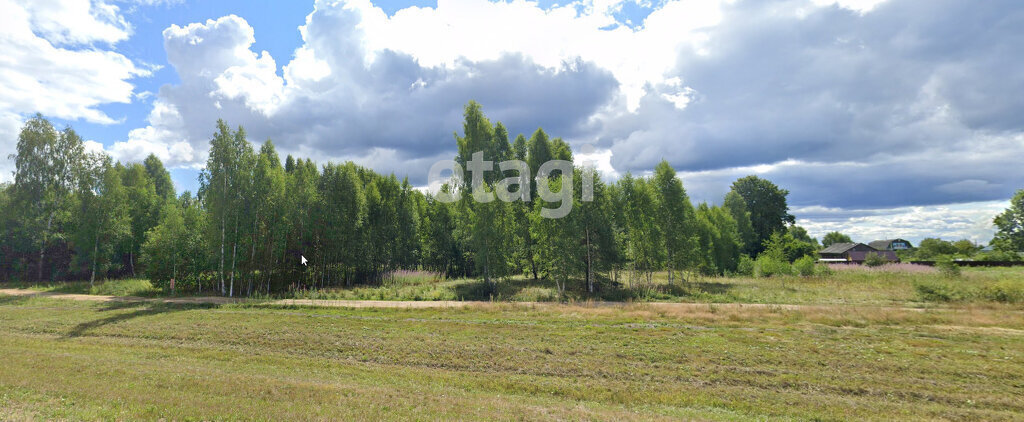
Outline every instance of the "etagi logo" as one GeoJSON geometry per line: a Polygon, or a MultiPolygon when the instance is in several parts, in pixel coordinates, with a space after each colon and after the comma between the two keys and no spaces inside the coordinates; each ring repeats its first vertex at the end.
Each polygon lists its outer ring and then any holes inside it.
{"type": "MultiPolygon", "coordinates": [[[[507,177],[496,182],[492,190],[484,186],[485,172],[494,171],[494,162],[483,160],[483,152],[475,152],[466,164],[470,175],[470,193],[474,201],[481,203],[491,203],[496,197],[502,201],[509,202],[520,200],[526,202],[531,201],[531,170],[526,162],[519,160],[509,160],[498,163],[498,170],[502,172],[513,170],[518,171],[518,177],[507,177]]],[[[560,204],[557,208],[542,208],[540,215],[545,218],[563,218],[571,212],[573,205],[573,193],[574,171],[572,162],[563,160],[551,160],[540,165],[536,179],[538,196],[545,201],[560,204]],[[560,190],[552,191],[549,180],[556,171],[560,174],[560,190]]],[[[429,186],[439,186],[446,181],[450,180],[457,184],[463,180],[464,171],[461,165],[453,160],[440,160],[431,166],[428,176],[429,186]],[[446,170],[451,172],[451,177],[447,179],[441,176],[446,170]]],[[[593,201],[594,170],[586,169],[582,172],[581,201],[588,202],[593,201]]],[[[437,200],[447,203],[455,202],[461,199],[461,189],[454,188],[449,191],[441,190],[436,195],[437,200]]]]}

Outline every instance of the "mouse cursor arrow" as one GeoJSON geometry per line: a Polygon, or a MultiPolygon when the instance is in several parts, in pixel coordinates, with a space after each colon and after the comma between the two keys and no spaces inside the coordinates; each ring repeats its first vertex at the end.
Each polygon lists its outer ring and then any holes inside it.
{"type": "Polygon", "coordinates": [[[300,255],[301,262],[300,263],[305,266],[307,265],[307,260],[304,256],[300,255]]]}

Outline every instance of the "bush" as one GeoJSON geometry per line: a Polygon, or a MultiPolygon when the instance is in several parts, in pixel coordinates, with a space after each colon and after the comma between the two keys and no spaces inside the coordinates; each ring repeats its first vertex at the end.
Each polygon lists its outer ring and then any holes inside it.
{"type": "Polygon", "coordinates": [[[884,265],[888,263],[888,260],[880,254],[874,253],[868,253],[865,258],[864,265],[871,267],[879,267],[884,265]]]}
{"type": "Polygon", "coordinates": [[[121,296],[152,296],[160,293],[159,288],[153,286],[149,280],[143,279],[124,279],[122,280],[109,280],[97,284],[90,288],[89,294],[98,295],[121,296]]]}
{"type": "Polygon", "coordinates": [[[830,276],[834,274],[833,268],[826,264],[816,264],[815,271],[818,276],[830,276]]]}
{"type": "Polygon", "coordinates": [[[778,259],[762,255],[756,260],[755,269],[755,276],[760,277],[767,277],[791,275],[792,273],[792,266],[786,261],[782,259],[778,259]]]}
{"type": "Polygon", "coordinates": [[[738,262],[737,267],[736,274],[744,276],[753,276],[755,271],[755,261],[747,255],[741,255],[738,262]]]}
{"type": "Polygon", "coordinates": [[[924,301],[941,302],[987,301],[1009,303],[1024,303],[1024,284],[1004,280],[994,283],[987,284],[983,286],[967,287],[961,283],[952,281],[936,281],[920,282],[913,284],[919,297],[924,301]]]}
{"type": "Polygon", "coordinates": [[[1017,253],[1013,252],[1003,251],[989,251],[978,255],[975,259],[982,261],[1021,261],[1022,259],[1021,255],[1017,253]]]}
{"type": "Polygon", "coordinates": [[[795,261],[793,264],[793,270],[799,275],[803,277],[815,276],[816,260],[810,256],[803,256],[795,261]]]}
{"type": "Polygon", "coordinates": [[[948,282],[943,282],[932,281],[928,282],[919,282],[914,284],[915,289],[919,297],[924,301],[937,302],[948,302],[961,301],[967,299],[969,295],[957,286],[948,282]]]}
{"type": "Polygon", "coordinates": [[[955,262],[950,259],[945,259],[936,262],[935,266],[943,276],[950,278],[957,278],[961,276],[961,270],[959,266],[955,262]]]}
{"type": "Polygon", "coordinates": [[[1024,302],[1024,284],[1010,282],[1005,280],[1000,282],[983,287],[980,292],[980,296],[986,300],[1007,303],[1019,303],[1024,302]]]}

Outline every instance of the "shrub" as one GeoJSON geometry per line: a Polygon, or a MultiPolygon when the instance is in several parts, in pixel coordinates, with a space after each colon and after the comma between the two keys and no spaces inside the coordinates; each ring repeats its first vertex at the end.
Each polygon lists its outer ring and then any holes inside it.
{"type": "Polygon", "coordinates": [[[968,295],[956,285],[948,282],[930,281],[928,282],[919,282],[914,284],[915,289],[919,297],[924,301],[937,302],[949,302],[960,301],[967,299],[968,295]]]}
{"type": "Polygon", "coordinates": [[[756,260],[755,269],[755,275],[758,277],[768,277],[790,275],[792,274],[792,266],[786,261],[782,259],[773,258],[769,256],[762,255],[756,260]]]}
{"type": "Polygon", "coordinates": [[[1016,283],[1015,283],[1006,280],[985,286],[980,290],[980,296],[985,300],[1008,303],[1019,303],[1024,302],[1024,284],[1016,283]]]}
{"type": "Polygon", "coordinates": [[[879,267],[884,265],[888,263],[888,260],[880,254],[874,253],[868,253],[865,258],[864,265],[871,267],[879,267]]]}
{"type": "Polygon", "coordinates": [[[741,255],[738,262],[737,267],[736,274],[744,276],[753,276],[755,271],[755,261],[747,255],[741,255]]]}
{"type": "Polygon", "coordinates": [[[1024,284],[1005,280],[980,286],[968,287],[961,283],[948,280],[944,281],[934,280],[936,281],[920,282],[913,284],[919,297],[924,301],[941,302],[986,301],[1009,303],[1024,303],[1024,284]]]}
{"type": "Polygon", "coordinates": [[[815,267],[815,271],[818,276],[830,276],[834,274],[832,267],[826,264],[817,264],[815,267]]]}
{"type": "Polygon", "coordinates": [[[935,266],[942,275],[949,278],[957,278],[961,276],[961,270],[959,266],[955,262],[950,259],[944,259],[936,262],[935,266]]]}
{"type": "Polygon", "coordinates": [[[793,264],[793,268],[794,272],[803,277],[815,276],[816,260],[810,256],[803,256],[795,261],[793,264]]]}
{"type": "Polygon", "coordinates": [[[123,280],[109,280],[97,284],[90,288],[89,294],[98,295],[123,296],[150,296],[158,294],[160,290],[152,285],[150,281],[145,279],[125,279],[123,280]]]}
{"type": "Polygon", "coordinates": [[[1013,252],[1003,251],[990,251],[980,254],[976,259],[983,261],[1021,261],[1022,259],[1021,255],[1017,253],[1013,252]]]}

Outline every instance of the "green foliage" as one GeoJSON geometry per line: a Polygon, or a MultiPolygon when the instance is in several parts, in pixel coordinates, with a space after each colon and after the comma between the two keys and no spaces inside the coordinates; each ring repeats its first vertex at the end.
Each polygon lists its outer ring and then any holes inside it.
{"type": "Polygon", "coordinates": [[[767,254],[762,254],[756,260],[754,273],[756,277],[764,277],[787,276],[793,274],[793,269],[791,264],[784,259],[767,254]]]}
{"type": "Polygon", "coordinates": [[[630,263],[633,271],[641,273],[648,273],[662,267],[666,252],[664,248],[663,232],[657,227],[657,216],[649,211],[657,208],[657,195],[651,182],[642,178],[635,178],[628,173],[618,182],[616,203],[615,207],[621,212],[621,220],[623,235],[625,239],[625,252],[626,258],[630,263]]]}
{"type": "Polygon", "coordinates": [[[945,281],[924,281],[915,283],[914,287],[921,300],[931,302],[956,302],[965,300],[968,295],[961,287],[956,284],[945,281]]]}
{"type": "Polygon", "coordinates": [[[879,267],[888,263],[889,262],[885,257],[880,254],[876,253],[869,253],[865,256],[864,265],[871,267],[879,267]]]}
{"type": "MultiPolygon", "coordinates": [[[[526,145],[527,149],[526,161],[530,169],[531,175],[536,176],[541,165],[546,162],[552,160],[554,156],[551,150],[551,144],[548,135],[539,127],[532,135],[526,145]]],[[[532,197],[536,198],[536,189],[532,197]]]]}
{"type": "Polygon", "coordinates": [[[92,156],[94,163],[81,180],[80,189],[78,193],[79,209],[78,226],[74,238],[78,251],[77,260],[81,261],[81,265],[89,268],[90,283],[94,282],[98,271],[103,279],[107,273],[116,269],[119,262],[115,253],[116,247],[131,235],[131,217],[128,207],[124,207],[127,197],[119,168],[110,165],[109,160],[104,157],[92,156]]]}
{"type": "Polygon", "coordinates": [[[853,243],[852,239],[848,235],[835,231],[827,233],[822,240],[822,246],[827,248],[829,246],[835,243],[853,243]]]}
{"type": "Polygon", "coordinates": [[[754,233],[750,213],[747,208],[745,200],[735,191],[731,191],[726,194],[723,206],[729,213],[736,223],[738,235],[741,246],[741,253],[748,255],[753,254],[757,249],[757,240],[754,233]]]}
{"type": "Polygon", "coordinates": [[[814,246],[816,250],[820,249],[820,245],[817,239],[810,236],[805,228],[795,225],[790,225],[787,230],[788,232],[795,240],[809,244],[814,246]]]}
{"type": "Polygon", "coordinates": [[[1010,303],[1024,303],[1024,284],[1019,281],[1005,280],[983,286],[980,290],[980,296],[986,300],[995,302],[1010,303]]]}
{"type": "Polygon", "coordinates": [[[981,249],[975,243],[966,239],[962,239],[951,243],[955,250],[956,255],[963,257],[973,257],[981,249]]]}
{"type": "MultiPolygon", "coordinates": [[[[504,202],[496,199],[486,203],[475,202],[469,195],[463,195],[461,203],[461,209],[464,219],[462,225],[466,228],[465,236],[477,272],[489,283],[493,283],[496,278],[501,278],[510,274],[512,268],[508,258],[511,254],[511,220],[510,206],[504,202]]],[[[487,193],[492,191],[491,186],[486,184],[482,186],[487,193]]],[[[544,201],[537,201],[541,205],[544,201]]]]}
{"type": "Polygon", "coordinates": [[[919,281],[914,283],[915,291],[921,300],[931,302],[959,302],[980,301],[1010,303],[1024,303],[1024,284],[1017,280],[1004,280],[980,284],[967,285],[960,280],[933,280],[919,281]]]}
{"type": "Polygon", "coordinates": [[[980,261],[1006,261],[1015,262],[1024,260],[1020,253],[1007,251],[994,250],[980,253],[975,258],[980,261]]]}
{"type": "Polygon", "coordinates": [[[681,182],[667,161],[662,160],[656,167],[654,176],[651,180],[651,186],[655,195],[654,202],[657,206],[655,223],[662,235],[661,239],[664,243],[666,265],[670,269],[691,269],[701,267],[708,273],[716,272],[714,262],[714,237],[718,237],[717,233],[712,234],[713,228],[706,227],[711,225],[710,221],[704,221],[704,236],[697,235],[697,220],[694,209],[681,182]],[[698,248],[698,240],[703,244],[698,248]],[[704,251],[705,256],[701,256],[700,251],[704,251]]]}
{"type": "Polygon", "coordinates": [[[743,198],[750,216],[754,237],[751,253],[756,254],[764,250],[764,242],[768,241],[773,233],[785,231],[787,224],[792,224],[796,219],[789,213],[786,198],[789,192],[780,188],[770,181],[752,175],[736,180],[732,185],[732,190],[743,198]]]}
{"type": "MultiPolygon", "coordinates": [[[[651,177],[626,176],[608,185],[594,169],[573,168],[572,211],[565,219],[540,218],[540,209],[553,206],[538,199],[537,183],[551,183],[555,192],[568,174],[551,174],[548,181],[532,181],[530,201],[442,202],[413,188],[407,180],[379,174],[350,162],[317,164],[309,159],[287,156],[283,163],[269,139],[256,152],[244,129],[219,120],[209,142],[209,153],[198,193],[175,196],[169,172],[154,154],[139,163],[117,163],[102,155],[85,154],[81,139],[71,130],[57,131],[41,115],[28,121],[20,134],[14,184],[0,187],[0,279],[100,279],[145,276],[165,292],[173,278],[177,293],[214,292],[229,296],[257,295],[392,283],[395,271],[429,271],[449,277],[482,277],[476,288],[495,293],[499,282],[526,272],[538,283],[555,283],[544,292],[585,292],[582,297],[610,294],[618,298],[654,297],[668,293],[655,289],[654,273],[667,270],[670,279],[741,272],[753,274],[753,261],[743,253],[762,248],[751,219],[784,205],[786,192],[759,178],[739,180],[721,208],[704,204],[695,209],[675,170],[666,161],[659,164],[651,177]],[[623,273],[628,273],[631,291],[623,288],[623,273]]],[[[528,138],[519,133],[513,143],[505,125],[487,119],[478,103],[470,102],[465,109],[462,133],[455,135],[459,162],[466,163],[476,151],[483,152],[486,160],[523,159],[535,176],[541,164],[551,160],[573,161],[571,145],[538,129],[528,138]]],[[[805,255],[808,243],[788,240],[781,248],[786,261],[805,255]]],[[[517,170],[488,171],[483,189],[494,190],[501,178],[516,177],[517,170]]],[[[446,193],[466,189],[463,185],[445,186],[446,193]]],[[[793,235],[807,240],[806,232],[793,227],[793,235]]]]}
{"type": "Polygon", "coordinates": [[[123,279],[121,280],[110,280],[97,284],[89,289],[89,294],[98,295],[121,296],[135,296],[142,297],[153,296],[158,294],[162,291],[151,284],[150,280],[142,279],[123,279]]]}
{"type": "Polygon", "coordinates": [[[741,255],[739,258],[737,267],[736,272],[737,275],[746,276],[753,276],[755,272],[755,260],[746,255],[741,255]]]}
{"type": "Polygon", "coordinates": [[[54,240],[63,241],[70,231],[73,195],[87,169],[86,157],[82,140],[70,127],[58,133],[48,121],[38,114],[26,122],[19,134],[16,149],[12,207],[19,219],[19,234],[23,237],[25,249],[20,257],[23,268],[34,267],[33,278],[40,282],[47,278],[52,280],[66,274],[68,262],[47,262],[47,251],[53,247],[54,240]]]}
{"type": "Polygon", "coordinates": [[[948,259],[943,259],[936,262],[935,266],[939,271],[942,275],[948,278],[958,278],[962,275],[961,271],[960,266],[956,264],[953,260],[946,258],[948,259]]]}
{"type": "Polygon", "coordinates": [[[807,277],[817,275],[816,266],[817,268],[816,261],[813,257],[809,256],[803,256],[795,261],[793,264],[793,269],[796,274],[803,277],[807,277]]]}
{"type": "Polygon", "coordinates": [[[141,248],[145,240],[146,233],[160,221],[160,211],[163,201],[156,193],[155,185],[150,178],[144,166],[136,163],[121,168],[122,183],[124,187],[125,197],[123,205],[128,210],[130,231],[128,236],[122,242],[121,251],[127,260],[129,273],[133,276],[137,276],[136,263],[139,259],[141,248]]]}
{"type": "Polygon", "coordinates": [[[1020,252],[1024,251],[1024,188],[1016,192],[1010,201],[1010,207],[994,218],[994,223],[997,229],[997,231],[991,243],[996,250],[1012,252],[1020,252]]]}
{"type": "Polygon", "coordinates": [[[787,232],[786,233],[776,232],[764,243],[764,252],[761,254],[767,253],[778,259],[791,263],[804,256],[814,256],[817,250],[816,246],[793,238],[793,236],[787,232]]]}
{"type": "Polygon", "coordinates": [[[958,251],[951,242],[936,238],[925,238],[919,244],[915,253],[915,258],[922,260],[932,260],[937,259],[943,256],[949,256],[954,254],[958,251]]]}
{"type": "Polygon", "coordinates": [[[144,167],[147,174],[154,185],[155,192],[159,198],[165,201],[172,200],[176,198],[174,187],[169,174],[159,159],[151,153],[143,162],[144,167]]]}

